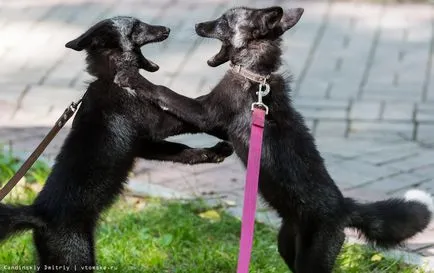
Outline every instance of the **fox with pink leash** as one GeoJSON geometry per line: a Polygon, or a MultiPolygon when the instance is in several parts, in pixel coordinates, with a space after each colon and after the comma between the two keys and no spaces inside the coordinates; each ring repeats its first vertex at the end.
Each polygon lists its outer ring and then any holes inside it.
{"type": "MultiPolygon", "coordinates": [[[[232,144],[236,153],[245,165],[251,164],[250,158],[256,159],[247,173],[251,175],[248,191],[245,215],[249,222],[244,222],[241,249],[239,273],[247,273],[252,232],[252,216],[254,212],[255,180],[259,179],[259,191],[263,198],[283,218],[278,238],[278,251],[293,273],[331,273],[345,238],[344,229],[348,227],[356,229],[370,242],[382,247],[392,247],[398,245],[426,228],[432,219],[433,201],[429,194],[416,190],[409,191],[403,198],[396,198],[370,203],[363,203],[344,197],[329,173],[302,116],[294,108],[290,99],[291,89],[289,80],[277,72],[281,64],[281,36],[299,21],[303,13],[302,8],[285,10],[280,7],[254,9],[241,7],[230,9],[217,19],[195,25],[197,34],[203,37],[219,39],[222,43],[220,51],[207,62],[214,67],[230,61],[231,67],[210,93],[196,99],[187,98],[166,89],[156,90],[150,99],[159,104],[162,109],[197,127],[202,131],[210,131],[225,135],[232,144]],[[263,141],[255,135],[248,145],[253,121],[253,132],[263,134],[263,141]],[[252,105],[255,112],[252,119],[252,105]],[[256,144],[253,150],[251,144],[256,144]]],[[[123,85],[138,90],[142,87],[137,83],[125,81],[123,85]]]]}

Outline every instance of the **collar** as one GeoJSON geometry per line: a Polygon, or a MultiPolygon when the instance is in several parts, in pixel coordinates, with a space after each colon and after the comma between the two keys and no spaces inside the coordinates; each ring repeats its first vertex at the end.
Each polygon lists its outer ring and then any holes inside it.
{"type": "Polygon", "coordinates": [[[261,84],[265,84],[270,77],[270,74],[266,76],[260,75],[253,72],[245,68],[244,68],[240,65],[236,65],[232,63],[230,63],[230,64],[232,71],[254,82],[260,83],[261,84]]]}

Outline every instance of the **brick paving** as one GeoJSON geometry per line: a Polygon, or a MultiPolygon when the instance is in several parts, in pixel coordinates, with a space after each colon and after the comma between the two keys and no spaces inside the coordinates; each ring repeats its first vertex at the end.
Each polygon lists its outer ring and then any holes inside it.
{"type": "MultiPolygon", "coordinates": [[[[294,75],[292,98],[296,107],[304,116],[315,137],[332,176],[346,195],[367,201],[400,195],[410,188],[421,188],[434,194],[434,66],[433,58],[434,40],[434,19],[433,6],[420,4],[385,5],[359,2],[313,1],[278,1],[240,0],[235,5],[262,7],[274,4],[305,7],[305,13],[299,24],[285,36],[284,70],[294,75]]],[[[227,67],[209,68],[205,61],[218,50],[218,42],[199,38],[194,32],[194,23],[215,17],[233,4],[224,0],[55,0],[0,0],[0,143],[11,144],[16,152],[26,155],[34,148],[69,102],[82,94],[89,77],[84,71],[84,55],[64,48],[65,43],[79,35],[93,23],[103,18],[121,14],[135,16],[149,22],[172,27],[171,37],[162,43],[145,46],[144,53],[161,66],[160,72],[145,75],[154,82],[166,85],[183,94],[193,97],[208,93],[227,67]]],[[[213,198],[221,198],[235,203],[234,213],[239,213],[242,197],[244,170],[239,161],[233,156],[219,165],[188,166],[139,160],[135,170],[134,189],[149,185],[158,185],[175,193],[213,198]]],[[[434,227],[409,242],[407,249],[422,255],[424,261],[434,265],[434,227]]],[[[202,135],[173,137],[174,139],[195,146],[211,145],[217,142],[214,138],[202,135]]],[[[67,133],[66,128],[47,150],[45,157],[52,160],[67,133]]]]}

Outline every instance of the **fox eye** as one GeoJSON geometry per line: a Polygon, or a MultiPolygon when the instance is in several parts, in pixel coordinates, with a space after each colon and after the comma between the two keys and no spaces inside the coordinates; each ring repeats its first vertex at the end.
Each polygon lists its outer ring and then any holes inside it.
{"type": "Polygon", "coordinates": [[[227,18],[223,17],[221,17],[221,19],[219,21],[219,25],[222,26],[226,27],[228,26],[228,22],[227,18]]]}
{"type": "Polygon", "coordinates": [[[127,36],[128,38],[132,38],[133,35],[137,29],[138,25],[139,27],[139,22],[134,22],[134,23],[127,36]]]}

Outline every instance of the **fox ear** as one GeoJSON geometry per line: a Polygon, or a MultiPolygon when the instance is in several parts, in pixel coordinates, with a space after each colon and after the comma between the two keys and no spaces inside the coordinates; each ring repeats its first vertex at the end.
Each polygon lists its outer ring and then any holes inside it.
{"type": "Polygon", "coordinates": [[[259,10],[260,22],[260,26],[258,30],[254,32],[254,34],[255,38],[259,38],[259,37],[267,35],[270,31],[276,28],[279,24],[283,15],[283,9],[280,7],[272,7],[268,8],[259,10]]]}
{"type": "Polygon", "coordinates": [[[88,33],[85,33],[77,38],[65,44],[65,47],[68,48],[78,51],[81,51],[90,45],[92,41],[92,37],[89,35],[84,35],[88,33]]]}
{"type": "Polygon", "coordinates": [[[78,51],[80,51],[84,49],[89,47],[98,40],[99,36],[98,34],[101,29],[108,26],[108,22],[109,21],[105,20],[100,22],[93,26],[84,33],[77,38],[65,44],[65,47],[68,48],[78,51]]]}
{"type": "Polygon", "coordinates": [[[282,34],[297,24],[304,12],[304,8],[293,8],[295,9],[291,9],[284,11],[283,15],[279,24],[278,25],[279,32],[281,32],[280,35],[282,34]]]}
{"type": "Polygon", "coordinates": [[[263,17],[263,23],[266,25],[264,26],[270,30],[275,28],[280,22],[282,18],[283,14],[283,9],[280,7],[272,7],[264,10],[263,17]]]}

